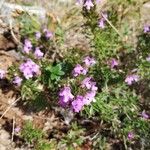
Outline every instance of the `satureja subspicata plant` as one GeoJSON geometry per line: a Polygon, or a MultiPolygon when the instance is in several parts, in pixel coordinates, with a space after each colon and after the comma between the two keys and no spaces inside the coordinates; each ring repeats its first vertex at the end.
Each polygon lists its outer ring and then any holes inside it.
{"type": "Polygon", "coordinates": [[[74,83],[78,85],[74,85],[72,86],[77,86],[78,89],[75,90],[79,91],[76,95],[72,94],[71,88],[72,89],[69,85],[65,86],[61,89],[59,93],[59,98],[60,96],[59,102],[62,107],[69,107],[75,112],[80,112],[86,105],[90,105],[90,103],[95,101],[96,91],[98,90],[98,86],[97,88],[96,83],[92,77],[87,76],[88,72],[89,69],[96,63],[95,59],[89,56],[83,58],[83,65],[77,64],[73,70],[72,72],[72,76],[76,79],[73,80],[78,80],[74,83]]]}
{"type": "MultiPolygon", "coordinates": [[[[19,49],[22,56],[20,61],[13,67],[7,71],[0,69],[0,79],[4,79],[8,77],[13,84],[21,91],[22,98],[28,100],[35,99],[40,96],[40,102],[43,101],[42,97],[47,100],[50,105],[56,105],[70,110],[75,114],[81,115],[87,119],[92,118],[97,119],[104,131],[98,129],[96,134],[93,139],[98,139],[100,134],[109,141],[110,137],[118,140],[123,141],[126,149],[135,142],[140,141],[140,137],[145,138],[149,136],[147,132],[149,128],[148,124],[150,117],[149,112],[146,108],[140,107],[141,93],[136,92],[136,87],[140,85],[143,80],[149,79],[149,70],[148,66],[150,65],[150,53],[145,50],[146,52],[141,52],[138,62],[138,66],[136,60],[133,62],[133,68],[128,67],[122,60],[119,50],[125,48],[126,43],[122,43],[122,33],[120,33],[120,29],[115,27],[112,22],[117,22],[112,16],[113,12],[106,10],[100,12],[96,12],[96,6],[101,4],[102,0],[77,0],[76,3],[82,7],[82,13],[86,20],[86,27],[90,30],[94,37],[92,40],[92,50],[79,58],[79,63],[75,62],[71,64],[70,75],[67,71],[66,73],[64,65],[68,60],[64,54],[65,63],[62,57],[59,61],[49,61],[50,57],[47,51],[49,51],[51,45],[55,39],[56,34],[48,29],[46,28],[38,29],[34,31],[34,35],[27,31],[28,34],[23,37],[21,50],[19,49]],[[109,131],[111,136],[106,138],[104,133],[102,132],[109,131]]],[[[142,33],[147,38],[150,32],[150,25],[144,25],[142,33]]],[[[70,59],[76,57],[69,55],[70,59]]],[[[24,29],[22,33],[26,33],[24,29]]]]}

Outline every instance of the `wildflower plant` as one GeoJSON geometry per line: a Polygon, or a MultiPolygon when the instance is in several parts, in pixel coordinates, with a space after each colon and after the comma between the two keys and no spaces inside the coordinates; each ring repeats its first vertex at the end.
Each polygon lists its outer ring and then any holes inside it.
{"type": "Polygon", "coordinates": [[[69,79],[66,85],[63,86],[59,93],[59,102],[62,107],[69,107],[75,112],[79,112],[83,109],[84,105],[88,105],[93,101],[95,101],[95,98],[96,92],[98,89],[96,85],[96,81],[95,83],[92,77],[88,77],[88,72],[90,68],[96,64],[96,60],[93,57],[87,56],[83,58],[82,65],[81,64],[77,64],[74,68],[72,72],[72,77],[75,79],[69,79]]]}
{"type": "MultiPolygon", "coordinates": [[[[91,50],[86,52],[76,48],[70,49],[60,57],[55,58],[56,55],[51,55],[57,48],[59,54],[59,44],[63,44],[63,33],[60,26],[54,31],[49,28],[49,25],[40,26],[36,20],[25,13],[19,19],[21,23],[21,35],[22,33],[21,43],[18,49],[21,56],[20,60],[6,71],[0,68],[0,80],[9,79],[11,83],[15,85],[16,89],[20,92],[22,99],[34,102],[36,101],[38,105],[50,108],[56,105],[75,114],[73,119],[78,120],[72,129],[68,131],[66,136],[59,142],[55,145],[64,145],[72,149],[83,144],[84,140],[82,136],[83,131],[78,128],[78,124],[82,124],[79,120],[98,120],[96,127],[96,135],[89,135],[91,141],[96,148],[107,149],[107,142],[112,140],[115,142],[119,140],[123,144],[123,148],[127,149],[134,146],[132,145],[137,142],[142,143],[144,139],[146,146],[146,139],[150,139],[149,128],[149,121],[150,117],[149,108],[149,103],[144,102],[149,98],[150,85],[149,87],[150,71],[150,56],[149,49],[150,29],[149,25],[145,24],[137,37],[137,43],[133,46],[128,38],[132,29],[124,29],[126,26],[124,18],[125,12],[119,12],[115,7],[119,5],[121,9],[137,5],[138,2],[134,0],[129,1],[115,0],[108,1],[107,5],[99,11],[98,6],[102,4],[102,0],[77,0],[76,3],[81,6],[84,19],[85,34],[90,38],[91,50]],[[44,106],[44,101],[46,102],[44,106]]],[[[42,139],[43,135],[41,131],[34,129],[31,124],[27,124],[22,131],[22,135],[27,142],[36,144],[37,149],[46,149],[52,144],[42,139]]]]}

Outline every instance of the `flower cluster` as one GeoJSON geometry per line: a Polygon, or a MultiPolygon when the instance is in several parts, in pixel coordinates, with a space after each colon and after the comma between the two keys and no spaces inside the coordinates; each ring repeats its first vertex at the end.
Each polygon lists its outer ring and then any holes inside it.
{"type": "Polygon", "coordinates": [[[46,28],[44,28],[43,31],[43,33],[39,32],[36,32],[35,35],[36,40],[38,40],[42,37],[45,37],[47,39],[52,39],[54,35],[53,34],[53,33],[46,28]]]}
{"type": "Polygon", "coordinates": [[[53,33],[47,29],[45,29],[43,30],[46,38],[49,39],[53,38],[53,33]]]}
{"type": "Polygon", "coordinates": [[[21,64],[19,68],[20,70],[23,74],[26,79],[32,78],[33,76],[39,74],[40,72],[40,67],[30,59],[29,58],[26,62],[21,64]]]}
{"type": "MultiPolygon", "coordinates": [[[[68,86],[67,86],[60,90],[59,95],[60,99],[59,100],[60,105],[64,107],[66,106],[70,106],[74,112],[80,112],[84,106],[85,105],[89,105],[90,103],[95,101],[95,97],[97,89],[96,82],[93,81],[92,77],[85,77],[80,83],[80,87],[78,88],[81,88],[87,92],[83,94],[77,94],[79,95],[75,96],[71,93],[71,88],[68,86]]],[[[75,68],[73,70],[73,76],[76,77],[80,75],[86,75],[88,71],[89,67],[93,66],[96,62],[95,59],[92,58],[88,56],[83,59],[83,61],[84,65],[82,66],[79,64],[77,64],[75,68]]]]}
{"type": "MultiPolygon", "coordinates": [[[[31,52],[33,47],[31,41],[27,39],[26,38],[24,44],[23,48],[23,52],[27,54],[31,53],[30,52],[30,50],[31,52]]],[[[44,56],[44,53],[41,51],[39,47],[36,47],[34,53],[35,58],[40,59],[44,56]]],[[[38,33],[36,33],[36,38],[39,38],[41,36],[37,34],[40,34],[40,32],[38,33]]]]}
{"type": "MultiPolygon", "coordinates": [[[[78,4],[82,4],[87,10],[90,10],[93,6],[94,8],[94,4],[92,0],[84,0],[86,1],[82,0],[76,0],[77,5],[78,4]]],[[[100,3],[102,1],[100,0],[96,0],[96,3],[100,3]]]]}
{"type": "Polygon", "coordinates": [[[17,85],[18,86],[20,86],[23,79],[18,76],[14,77],[13,83],[17,85]]]}
{"type": "Polygon", "coordinates": [[[79,64],[78,63],[74,69],[73,69],[72,73],[74,77],[76,77],[82,74],[82,75],[86,75],[88,71],[88,68],[94,65],[96,62],[94,59],[88,56],[83,59],[84,66],[82,66],[79,64]]]}
{"type": "Polygon", "coordinates": [[[29,53],[32,49],[32,44],[30,40],[26,39],[25,39],[24,43],[23,52],[27,54],[29,54],[29,53]]]}
{"type": "Polygon", "coordinates": [[[42,53],[39,47],[36,47],[34,54],[37,59],[41,59],[44,55],[43,51],[42,53]]]}
{"type": "Polygon", "coordinates": [[[133,84],[133,83],[138,81],[139,80],[139,76],[134,74],[132,75],[128,75],[125,80],[125,82],[129,85],[133,84]]]}
{"type": "Polygon", "coordinates": [[[81,74],[84,75],[88,74],[87,73],[87,69],[82,67],[80,64],[77,64],[75,68],[73,69],[72,73],[74,77],[75,77],[81,74]]]}
{"type": "Polygon", "coordinates": [[[109,65],[111,69],[113,69],[119,65],[118,59],[117,61],[115,58],[113,58],[108,61],[108,65],[109,65]]]}

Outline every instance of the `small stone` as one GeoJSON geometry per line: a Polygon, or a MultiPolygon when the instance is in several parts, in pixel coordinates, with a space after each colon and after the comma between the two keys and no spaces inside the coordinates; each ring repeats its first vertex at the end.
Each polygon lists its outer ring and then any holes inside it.
{"type": "Polygon", "coordinates": [[[0,130],[0,144],[1,144],[5,146],[9,145],[11,143],[10,138],[10,137],[9,133],[4,130],[0,130]]]}
{"type": "Polygon", "coordinates": [[[33,117],[31,116],[24,115],[22,119],[25,120],[33,121],[33,117]]]}
{"type": "Polygon", "coordinates": [[[149,16],[150,12],[150,2],[146,2],[148,3],[145,3],[141,9],[141,17],[143,22],[149,24],[150,24],[150,14],[149,16]]]}
{"type": "Polygon", "coordinates": [[[31,15],[37,15],[37,16],[39,19],[40,21],[41,18],[45,20],[46,16],[46,11],[45,9],[41,7],[31,6],[19,5],[10,3],[6,3],[6,1],[2,6],[1,11],[1,15],[5,16],[5,22],[8,23],[12,22],[14,23],[15,21],[13,17],[14,13],[16,10],[22,12],[27,12],[31,15]]]}

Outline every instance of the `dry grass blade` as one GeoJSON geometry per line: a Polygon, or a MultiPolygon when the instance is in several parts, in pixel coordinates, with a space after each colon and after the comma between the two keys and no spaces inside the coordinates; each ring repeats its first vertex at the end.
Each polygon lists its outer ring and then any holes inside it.
{"type": "Polygon", "coordinates": [[[116,28],[107,18],[108,17],[104,17],[106,16],[102,13],[101,14],[102,16],[109,24],[116,32],[123,40],[123,36],[122,35],[116,28]]]}

